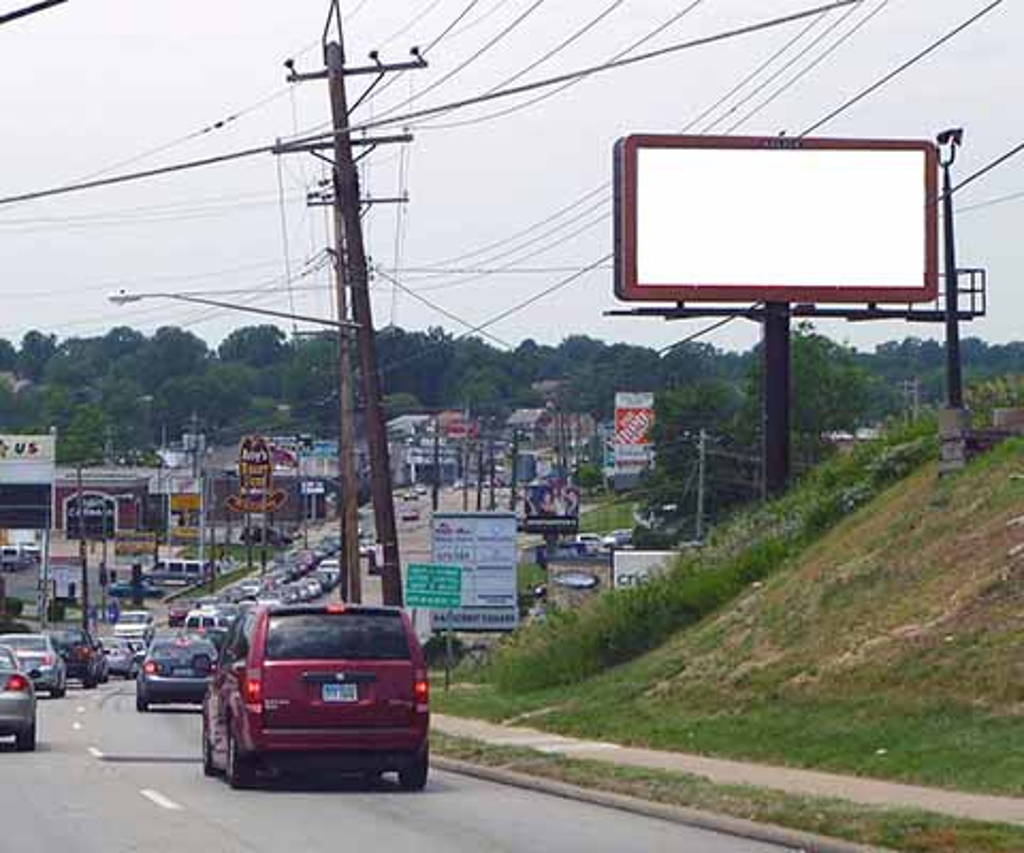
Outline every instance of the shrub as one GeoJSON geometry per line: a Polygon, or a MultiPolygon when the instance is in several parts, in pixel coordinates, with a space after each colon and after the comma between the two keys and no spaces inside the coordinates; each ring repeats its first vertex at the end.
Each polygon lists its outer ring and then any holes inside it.
{"type": "Polygon", "coordinates": [[[6,598],[4,602],[4,615],[12,619],[16,619],[21,616],[24,610],[24,601],[17,598],[6,598]]]}
{"type": "Polygon", "coordinates": [[[50,600],[48,607],[48,611],[47,615],[48,621],[56,623],[65,621],[66,615],[66,606],[63,601],[55,600],[50,600]]]}

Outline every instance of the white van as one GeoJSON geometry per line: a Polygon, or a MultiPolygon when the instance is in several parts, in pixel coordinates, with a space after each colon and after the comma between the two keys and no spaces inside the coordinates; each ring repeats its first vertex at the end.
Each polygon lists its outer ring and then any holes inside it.
{"type": "Polygon", "coordinates": [[[186,586],[198,584],[207,579],[207,571],[210,564],[196,560],[174,559],[160,560],[149,573],[147,578],[158,585],[169,586],[186,586]]]}
{"type": "Polygon", "coordinates": [[[226,628],[230,627],[230,621],[225,617],[215,611],[207,610],[194,610],[187,615],[184,625],[185,631],[201,631],[209,629],[222,628],[226,628]]]}

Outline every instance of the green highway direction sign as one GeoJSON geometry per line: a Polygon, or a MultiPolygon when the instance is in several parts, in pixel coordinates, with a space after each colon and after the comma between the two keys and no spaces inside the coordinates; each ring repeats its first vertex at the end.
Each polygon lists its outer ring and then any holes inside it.
{"type": "Polygon", "coordinates": [[[405,595],[405,606],[409,607],[439,610],[451,610],[460,608],[462,603],[462,566],[435,564],[409,564],[407,572],[405,595]]]}

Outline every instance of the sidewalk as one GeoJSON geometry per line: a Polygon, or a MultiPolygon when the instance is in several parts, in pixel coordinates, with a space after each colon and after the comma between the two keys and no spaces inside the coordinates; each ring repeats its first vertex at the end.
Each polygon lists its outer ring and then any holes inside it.
{"type": "Polygon", "coordinates": [[[619,746],[614,744],[570,738],[522,727],[510,727],[469,719],[436,714],[432,718],[432,726],[445,735],[475,739],[492,745],[528,748],[548,753],[621,765],[696,775],[718,784],[763,787],[803,796],[832,798],[869,806],[914,808],[967,819],[1007,823],[1024,824],[1024,798],[964,793],[807,770],[779,767],[679,753],[619,746]]]}

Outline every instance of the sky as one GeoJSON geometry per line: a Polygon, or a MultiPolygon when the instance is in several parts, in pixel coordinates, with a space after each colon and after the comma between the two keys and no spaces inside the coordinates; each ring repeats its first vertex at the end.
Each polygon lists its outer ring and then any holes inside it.
{"type": "MultiPolygon", "coordinates": [[[[865,0],[846,18],[833,11],[723,105],[706,112],[808,25],[804,21],[597,75],[505,116],[492,114],[536,96],[467,109],[410,124],[411,146],[382,146],[363,161],[364,196],[386,199],[408,192],[409,205],[374,204],[364,219],[372,262],[448,313],[441,314],[375,275],[373,302],[377,326],[442,327],[457,333],[499,315],[604,257],[613,247],[609,195],[614,141],[627,133],[674,133],[689,125],[700,131],[795,135],[987,4],[988,0],[865,0]]],[[[72,0],[49,11],[0,27],[0,196],[229,152],[321,128],[330,116],[325,82],[286,86],[283,62],[291,56],[300,71],[320,68],[325,0],[72,0]]],[[[17,339],[32,327],[64,337],[99,334],[119,324],[151,332],[166,324],[182,325],[215,344],[235,327],[261,321],[252,315],[155,299],[119,308],[108,301],[111,292],[202,293],[228,302],[325,317],[333,311],[329,270],[317,263],[328,240],[326,209],[306,207],[306,195],[323,176],[323,165],[309,155],[262,156],[118,186],[0,207],[0,336],[17,339]]],[[[480,0],[427,56],[429,68],[389,78],[356,112],[360,120],[449,102],[487,91],[527,68],[607,11],[578,38],[519,79],[524,82],[605,61],[690,7],[694,7],[640,48],[664,47],[814,6],[813,0],[480,0]]],[[[1024,79],[1024,3],[1009,0],[943,48],[822,128],[818,136],[926,139],[953,125],[967,130],[955,173],[967,175],[1024,139],[1020,81],[1024,79]]],[[[487,328],[494,339],[512,347],[527,338],[552,344],[573,333],[661,348],[705,326],[707,322],[605,317],[616,306],[610,267],[601,265],[487,328]]],[[[959,266],[988,269],[990,314],[964,331],[995,343],[1022,338],[1024,255],[1017,227],[1024,209],[1022,198],[962,212],[958,219],[959,266]]],[[[361,66],[375,48],[385,62],[405,61],[412,46],[426,47],[466,9],[470,0],[344,0],[348,63],[361,66]]],[[[940,327],[832,321],[819,326],[825,333],[863,349],[906,335],[941,336],[940,327]]],[[[957,203],[963,208],[1024,191],[1024,155],[965,190],[957,203]]],[[[725,348],[746,348],[759,337],[756,325],[740,320],[706,338],[725,348]]],[[[350,101],[374,78],[351,77],[350,101]]],[[[0,0],[0,15],[28,1],[0,0]]]]}

